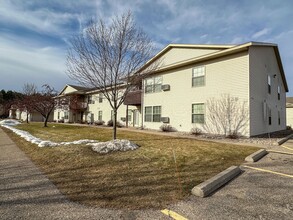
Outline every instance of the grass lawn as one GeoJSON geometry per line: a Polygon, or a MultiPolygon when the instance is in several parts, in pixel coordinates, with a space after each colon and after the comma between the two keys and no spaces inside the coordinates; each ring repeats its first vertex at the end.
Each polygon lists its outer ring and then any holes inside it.
{"type": "MultiPolygon", "coordinates": [[[[58,187],[60,191],[74,201],[87,205],[112,208],[132,209],[155,208],[163,208],[168,204],[183,199],[189,195],[193,187],[232,165],[242,164],[246,156],[256,151],[257,148],[209,142],[180,138],[118,130],[118,138],[128,139],[141,146],[138,150],[125,152],[117,152],[106,155],[100,155],[92,151],[89,146],[80,145],[40,148],[33,144],[27,142],[10,131],[11,130],[4,129],[17,144],[46,174],[51,181],[58,187]],[[177,169],[174,160],[174,153],[177,161],[177,169]]],[[[57,142],[84,139],[94,139],[102,141],[107,141],[111,139],[112,129],[74,126],[61,124],[49,124],[49,128],[43,128],[41,123],[20,124],[16,128],[28,131],[37,137],[57,142]]]]}

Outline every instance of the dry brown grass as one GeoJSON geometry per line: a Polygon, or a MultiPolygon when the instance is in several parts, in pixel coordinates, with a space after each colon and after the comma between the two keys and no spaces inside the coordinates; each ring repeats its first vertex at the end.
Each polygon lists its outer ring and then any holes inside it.
{"type": "MultiPolygon", "coordinates": [[[[182,199],[189,195],[192,187],[204,181],[219,172],[232,165],[240,165],[246,156],[254,152],[256,148],[251,147],[200,141],[195,140],[118,130],[118,138],[126,138],[141,146],[138,150],[126,152],[118,152],[105,155],[100,155],[92,151],[89,146],[82,145],[40,148],[18,137],[10,131],[5,130],[17,144],[46,174],[53,183],[66,195],[72,200],[83,204],[102,207],[130,209],[157,208],[163,208],[168,204],[182,199]],[[178,167],[178,173],[174,162],[173,153],[175,153],[178,167]]],[[[40,138],[55,141],[69,141],[87,138],[106,141],[111,139],[112,131],[104,128],[82,127],[59,124],[50,125],[49,128],[43,128],[41,124],[32,123],[18,126],[17,128],[25,130],[40,138]]]]}

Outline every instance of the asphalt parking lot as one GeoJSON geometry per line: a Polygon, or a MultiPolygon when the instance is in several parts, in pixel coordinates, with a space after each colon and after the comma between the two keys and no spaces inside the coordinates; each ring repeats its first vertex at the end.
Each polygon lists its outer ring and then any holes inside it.
{"type": "MultiPolygon", "coordinates": [[[[202,219],[293,219],[293,155],[282,154],[278,153],[270,153],[256,163],[246,163],[241,168],[244,172],[238,177],[209,197],[205,198],[190,196],[185,200],[175,204],[170,205],[165,208],[171,211],[151,210],[122,211],[88,207],[69,201],[59,191],[54,185],[26,156],[7,136],[0,128],[0,148],[1,152],[0,157],[0,219],[130,219],[202,219]],[[169,212],[173,217],[168,217],[169,212]]],[[[290,140],[282,146],[275,146],[273,150],[293,153],[293,140],[290,140]]]]}

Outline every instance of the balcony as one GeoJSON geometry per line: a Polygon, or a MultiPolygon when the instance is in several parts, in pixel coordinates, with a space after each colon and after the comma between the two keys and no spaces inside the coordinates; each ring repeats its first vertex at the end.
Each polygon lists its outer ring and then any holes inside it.
{"type": "Polygon", "coordinates": [[[88,103],[84,102],[71,102],[69,106],[71,110],[78,110],[82,111],[87,109],[88,105],[88,103]]]}
{"type": "Polygon", "coordinates": [[[141,100],[142,90],[138,90],[134,91],[130,91],[125,98],[124,103],[126,105],[132,105],[136,106],[141,105],[141,100]]]}

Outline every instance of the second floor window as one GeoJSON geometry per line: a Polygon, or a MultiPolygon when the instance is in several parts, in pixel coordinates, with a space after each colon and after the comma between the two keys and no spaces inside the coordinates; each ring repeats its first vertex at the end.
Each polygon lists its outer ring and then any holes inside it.
{"type": "Polygon", "coordinates": [[[145,93],[150,93],[159,92],[161,91],[162,81],[162,76],[155,76],[157,77],[152,77],[145,80],[145,93]]]}
{"type": "Polygon", "coordinates": [[[281,91],[280,86],[278,86],[278,100],[280,100],[280,95],[281,91]]]}
{"type": "Polygon", "coordinates": [[[271,76],[268,75],[268,93],[271,94],[271,76]]]}
{"type": "Polygon", "coordinates": [[[99,94],[99,103],[102,103],[103,101],[103,94],[101,94],[103,93],[99,94]]]}
{"type": "Polygon", "coordinates": [[[93,98],[92,95],[89,95],[88,98],[88,104],[94,104],[93,98]]]}
{"type": "Polygon", "coordinates": [[[206,85],[205,84],[205,67],[203,66],[199,67],[197,67],[192,69],[192,87],[197,87],[206,85]]]}

